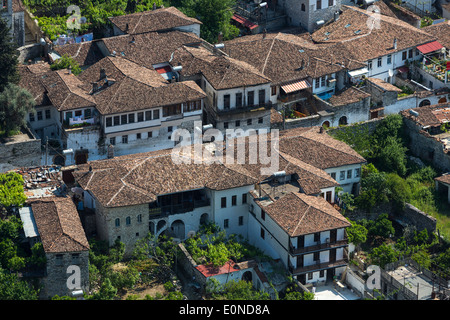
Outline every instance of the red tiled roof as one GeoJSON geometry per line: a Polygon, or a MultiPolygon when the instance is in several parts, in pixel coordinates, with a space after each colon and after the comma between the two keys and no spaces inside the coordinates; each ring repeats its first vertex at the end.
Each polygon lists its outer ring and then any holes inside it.
{"type": "Polygon", "coordinates": [[[253,23],[249,21],[243,17],[240,16],[236,14],[235,13],[232,17],[232,19],[246,27],[252,30],[253,29],[257,27],[258,27],[258,25],[253,23]]]}

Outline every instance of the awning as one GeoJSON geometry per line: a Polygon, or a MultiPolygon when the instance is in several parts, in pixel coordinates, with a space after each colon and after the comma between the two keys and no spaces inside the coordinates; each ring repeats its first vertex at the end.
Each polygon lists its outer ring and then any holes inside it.
{"type": "Polygon", "coordinates": [[[364,74],[368,73],[368,69],[366,68],[361,68],[363,69],[352,70],[354,71],[349,71],[348,74],[352,77],[358,76],[364,74]]]}
{"type": "Polygon", "coordinates": [[[294,80],[296,81],[291,81],[281,85],[281,87],[285,93],[290,93],[292,92],[302,90],[311,87],[311,86],[307,80],[294,80]]]}
{"type": "Polygon", "coordinates": [[[165,66],[163,67],[155,68],[156,71],[160,74],[162,74],[167,73],[172,71],[172,68],[169,66],[165,66]]]}
{"type": "Polygon", "coordinates": [[[258,27],[258,25],[251,22],[243,17],[240,16],[236,14],[235,13],[232,17],[232,19],[239,23],[245,27],[249,28],[251,30],[257,27],[258,27]]]}
{"type": "Polygon", "coordinates": [[[438,41],[434,41],[417,47],[418,50],[425,54],[439,50],[443,48],[443,47],[438,41]]]}

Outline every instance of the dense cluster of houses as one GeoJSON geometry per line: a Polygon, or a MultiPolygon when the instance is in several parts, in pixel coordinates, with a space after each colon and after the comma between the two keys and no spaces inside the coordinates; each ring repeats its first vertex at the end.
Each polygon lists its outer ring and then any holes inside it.
{"type": "MultiPolygon", "coordinates": [[[[27,120],[30,128],[46,146],[45,163],[57,165],[66,184],[74,186],[63,195],[51,192],[38,199],[31,197],[21,215],[27,222],[25,232],[30,241],[42,241],[47,257],[47,295],[70,294],[65,283],[57,280],[66,276],[66,266],[76,264],[82,266],[83,276],[87,273],[89,243],[86,238],[95,236],[111,245],[118,239],[124,243],[129,254],[137,240],[144,238],[149,232],[157,236],[167,234],[182,241],[207,222],[214,222],[229,234],[239,234],[282,265],[303,284],[341,277],[348,263],[348,241],[345,230],[351,223],[336,209],[337,186],[352,194],[358,194],[362,165],[366,161],[347,145],[332,138],[323,128],[355,123],[402,111],[414,116],[408,109],[448,102],[450,89],[445,70],[440,72],[439,63],[449,52],[449,23],[444,22],[421,29],[397,18],[389,6],[380,0],[367,10],[339,0],[321,1],[280,1],[288,11],[291,26],[300,26],[309,31],[261,32],[211,44],[200,38],[201,21],[186,16],[174,7],[110,18],[113,28],[112,36],[96,40],[51,47],[47,58],[52,62],[65,55],[72,57],[82,68],[81,74],[75,76],[71,69],[51,70],[48,63],[28,63],[20,66],[21,85],[30,91],[36,102],[35,112],[29,114],[27,120]],[[178,145],[172,135],[178,128],[189,132],[192,139],[196,131],[205,132],[209,127],[226,134],[225,144],[244,142],[280,128],[277,144],[278,169],[270,173],[260,171],[267,163],[186,162],[174,163],[172,150],[178,145]],[[403,94],[405,87],[412,89],[412,94],[403,94]]],[[[229,154],[232,150],[214,141],[199,145],[203,155],[229,154]]],[[[248,160],[254,150],[247,144],[242,158],[248,160]]],[[[184,156],[195,160],[199,155],[194,152],[184,156]]],[[[89,290],[86,280],[79,289],[89,290]]],[[[242,18],[239,22],[249,26],[248,21],[242,18]]]]}

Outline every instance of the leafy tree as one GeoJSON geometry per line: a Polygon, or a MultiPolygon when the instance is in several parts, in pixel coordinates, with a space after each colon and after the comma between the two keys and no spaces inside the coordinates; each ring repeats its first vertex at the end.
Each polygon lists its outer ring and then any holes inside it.
{"type": "Polygon", "coordinates": [[[14,216],[10,216],[9,218],[5,219],[0,219],[0,239],[8,239],[13,241],[17,241],[18,240],[20,235],[20,231],[22,230],[22,222],[18,217],[14,216]]]}
{"type": "Polygon", "coordinates": [[[8,136],[27,124],[26,117],[30,111],[34,111],[35,101],[32,95],[25,89],[9,82],[0,94],[0,128],[4,131],[6,136],[8,136]]]}
{"type": "Polygon", "coordinates": [[[93,295],[89,297],[89,299],[94,300],[112,300],[116,297],[117,293],[117,289],[113,286],[110,279],[106,278],[103,282],[98,292],[94,293],[93,295]]]}
{"type": "Polygon", "coordinates": [[[398,254],[396,250],[391,246],[386,244],[383,244],[378,247],[374,248],[370,254],[369,253],[369,257],[373,264],[380,266],[382,268],[384,268],[386,264],[397,261],[398,259],[398,254]]]}
{"type": "Polygon", "coordinates": [[[201,37],[211,43],[217,43],[218,37],[221,32],[223,36],[223,40],[228,40],[236,37],[239,33],[239,29],[232,25],[231,26],[230,20],[233,14],[233,8],[235,4],[235,0],[183,0],[182,5],[179,9],[189,16],[197,18],[202,22],[201,29],[201,37]]]}
{"type": "Polygon", "coordinates": [[[354,244],[356,246],[365,243],[367,240],[367,236],[368,232],[367,228],[360,224],[354,221],[350,221],[352,225],[346,229],[346,230],[348,237],[349,242],[354,244]]]}
{"type": "Polygon", "coordinates": [[[412,259],[417,262],[420,266],[424,268],[429,269],[431,265],[431,259],[430,254],[427,252],[428,251],[423,249],[415,253],[411,256],[412,259]]]}
{"type": "Polygon", "coordinates": [[[406,180],[401,178],[401,177],[394,173],[391,173],[386,176],[386,184],[389,190],[389,197],[394,203],[398,209],[402,209],[404,207],[405,203],[409,201],[411,197],[411,191],[410,187],[406,181],[406,180]]]}
{"type": "Polygon", "coordinates": [[[392,225],[392,223],[388,218],[387,212],[383,214],[379,215],[377,219],[374,221],[370,221],[368,225],[368,230],[369,234],[383,237],[384,238],[389,238],[390,236],[395,234],[395,230],[392,225]]]}
{"type": "Polygon", "coordinates": [[[387,171],[396,173],[401,176],[405,176],[407,170],[406,165],[407,161],[406,154],[407,148],[403,146],[402,142],[396,138],[388,135],[384,141],[383,147],[379,150],[377,162],[387,171]]]}
{"type": "Polygon", "coordinates": [[[46,258],[42,243],[38,242],[31,247],[31,255],[28,259],[27,263],[30,267],[41,268],[45,266],[46,264],[46,258]]]}
{"type": "Polygon", "coordinates": [[[233,280],[234,281],[228,281],[223,287],[223,296],[215,298],[222,298],[228,300],[269,300],[270,296],[267,292],[259,291],[254,289],[251,282],[249,282],[242,280],[237,281],[233,280]]]}
{"type": "Polygon", "coordinates": [[[303,293],[293,290],[290,288],[289,287],[286,291],[286,296],[285,294],[284,300],[314,300],[314,293],[310,292],[303,292],[303,293]]]}
{"type": "Polygon", "coordinates": [[[0,300],[38,300],[38,291],[36,290],[25,281],[20,279],[16,274],[10,273],[0,268],[0,300]]]}
{"type": "Polygon", "coordinates": [[[52,71],[53,70],[67,69],[70,67],[73,74],[76,75],[80,74],[82,70],[81,69],[78,63],[71,57],[66,54],[57,59],[50,67],[52,71]]]}
{"type": "Polygon", "coordinates": [[[10,34],[10,29],[8,26],[6,21],[0,18],[0,69],[0,92],[2,92],[8,83],[17,84],[19,80],[19,75],[17,69],[18,61],[17,59],[18,55],[16,51],[16,47],[13,43],[10,34]]]}

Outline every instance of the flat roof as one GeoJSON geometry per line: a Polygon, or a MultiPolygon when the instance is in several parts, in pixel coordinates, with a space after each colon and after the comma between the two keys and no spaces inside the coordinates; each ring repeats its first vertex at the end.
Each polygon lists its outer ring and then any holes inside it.
{"type": "Polygon", "coordinates": [[[39,233],[36,224],[32,211],[31,207],[24,207],[19,209],[19,212],[21,220],[23,224],[24,233],[27,238],[31,238],[38,237],[39,233]]]}

